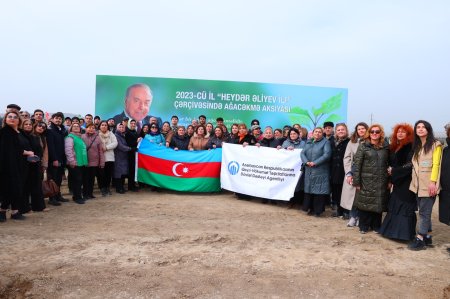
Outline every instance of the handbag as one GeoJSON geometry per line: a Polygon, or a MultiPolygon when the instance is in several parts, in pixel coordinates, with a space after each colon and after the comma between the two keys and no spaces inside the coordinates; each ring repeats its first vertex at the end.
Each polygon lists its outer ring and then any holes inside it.
{"type": "Polygon", "coordinates": [[[47,180],[42,181],[42,189],[44,198],[55,196],[59,193],[59,188],[57,184],[51,179],[47,180]]]}

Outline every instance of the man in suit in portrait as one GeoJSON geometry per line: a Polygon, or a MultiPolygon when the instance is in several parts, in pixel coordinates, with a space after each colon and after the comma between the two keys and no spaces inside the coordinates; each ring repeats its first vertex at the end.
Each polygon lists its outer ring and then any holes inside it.
{"type": "MultiPolygon", "coordinates": [[[[147,124],[152,116],[148,115],[153,98],[152,92],[149,86],[145,84],[141,83],[137,83],[132,85],[127,88],[124,102],[125,106],[123,112],[113,117],[116,124],[121,123],[125,117],[127,118],[136,120],[137,129],[139,132],[143,125],[147,124]]],[[[162,128],[162,122],[161,118],[157,117],[159,127],[162,128]]]]}

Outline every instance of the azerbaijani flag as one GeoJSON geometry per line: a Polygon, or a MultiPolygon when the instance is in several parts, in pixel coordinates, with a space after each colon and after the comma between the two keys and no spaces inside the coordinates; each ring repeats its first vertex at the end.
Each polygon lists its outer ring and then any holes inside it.
{"type": "Polygon", "coordinates": [[[176,151],[172,149],[157,145],[145,139],[144,138],[140,144],[137,156],[137,181],[155,186],[178,191],[193,192],[216,192],[221,190],[220,185],[220,173],[221,167],[222,149],[207,150],[201,151],[188,151],[182,150],[176,151]]]}

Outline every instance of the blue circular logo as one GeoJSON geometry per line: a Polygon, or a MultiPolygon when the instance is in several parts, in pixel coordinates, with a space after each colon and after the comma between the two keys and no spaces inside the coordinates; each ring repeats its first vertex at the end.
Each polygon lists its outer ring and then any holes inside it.
{"type": "Polygon", "coordinates": [[[239,163],[238,163],[235,161],[231,161],[228,165],[228,170],[231,175],[236,175],[239,171],[240,167],[239,163]]]}

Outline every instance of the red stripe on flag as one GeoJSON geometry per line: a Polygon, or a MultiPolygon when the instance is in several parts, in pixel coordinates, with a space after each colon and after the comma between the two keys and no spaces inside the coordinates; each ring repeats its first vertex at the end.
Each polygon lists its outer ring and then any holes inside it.
{"type": "Polygon", "coordinates": [[[221,162],[205,162],[199,163],[179,162],[162,159],[142,154],[138,154],[138,168],[142,168],[148,171],[164,175],[183,178],[200,178],[202,177],[219,178],[220,174],[221,162]]]}

